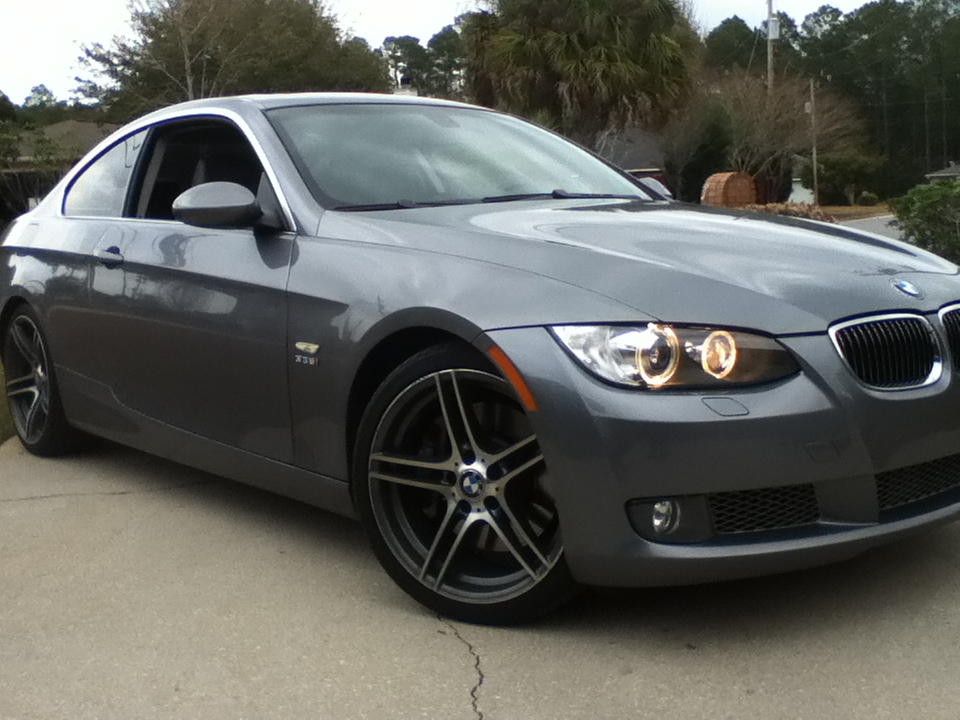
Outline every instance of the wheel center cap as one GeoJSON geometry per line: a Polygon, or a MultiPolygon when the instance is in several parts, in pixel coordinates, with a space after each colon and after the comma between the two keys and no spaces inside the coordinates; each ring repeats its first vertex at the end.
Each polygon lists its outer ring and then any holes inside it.
{"type": "Polygon", "coordinates": [[[484,485],[484,477],[478,472],[471,469],[464,472],[460,478],[460,487],[465,496],[472,498],[478,497],[483,493],[484,485]]]}

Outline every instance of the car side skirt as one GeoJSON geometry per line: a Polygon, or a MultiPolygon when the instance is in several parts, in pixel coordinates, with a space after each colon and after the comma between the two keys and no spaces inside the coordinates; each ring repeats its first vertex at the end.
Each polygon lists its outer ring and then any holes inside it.
{"type": "Polygon", "coordinates": [[[355,519],[356,515],[348,483],[292,466],[217,442],[154,420],[120,404],[105,385],[58,366],[57,371],[64,408],[70,423],[79,429],[97,436],[204,471],[288,497],[334,513],[355,519]]]}

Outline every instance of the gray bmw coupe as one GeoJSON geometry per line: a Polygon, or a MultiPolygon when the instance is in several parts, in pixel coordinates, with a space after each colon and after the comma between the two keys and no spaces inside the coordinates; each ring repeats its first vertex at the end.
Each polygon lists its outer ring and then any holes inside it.
{"type": "Polygon", "coordinates": [[[289,95],[216,99],[170,107],[122,128],[83,159],[35,209],[11,224],[0,247],[0,332],[9,403],[21,443],[38,455],[62,454],[90,433],[359,518],[383,567],[407,593],[439,613],[473,622],[514,623],[548,612],[585,585],[644,586],[714,581],[833,562],[960,515],[960,280],[957,266],[906,244],[821,224],[715,211],[666,201],[582,149],[547,131],[503,114],[455,103],[363,95],[289,95]]]}

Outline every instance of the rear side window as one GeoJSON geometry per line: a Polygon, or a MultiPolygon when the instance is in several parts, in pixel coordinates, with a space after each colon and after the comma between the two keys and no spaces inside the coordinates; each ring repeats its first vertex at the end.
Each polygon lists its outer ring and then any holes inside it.
{"type": "Polygon", "coordinates": [[[100,156],[77,176],[68,189],[64,202],[63,211],[65,215],[87,217],[122,217],[128,186],[146,131],[142,131],[116,144],[100,156]]]}

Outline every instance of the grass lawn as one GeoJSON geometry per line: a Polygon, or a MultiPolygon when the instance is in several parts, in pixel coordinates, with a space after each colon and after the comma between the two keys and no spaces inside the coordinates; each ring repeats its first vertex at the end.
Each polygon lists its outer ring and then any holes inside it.
{"type": "MultiPolygon", "coordinates": [[[[13,424],[8,409],[5,397],[0,400],[0,442],[2,442],[14,434],[13,424]]],[[[0,367],[0,388],[5,387],[5,380],[2,369],[0,367]]]]}

